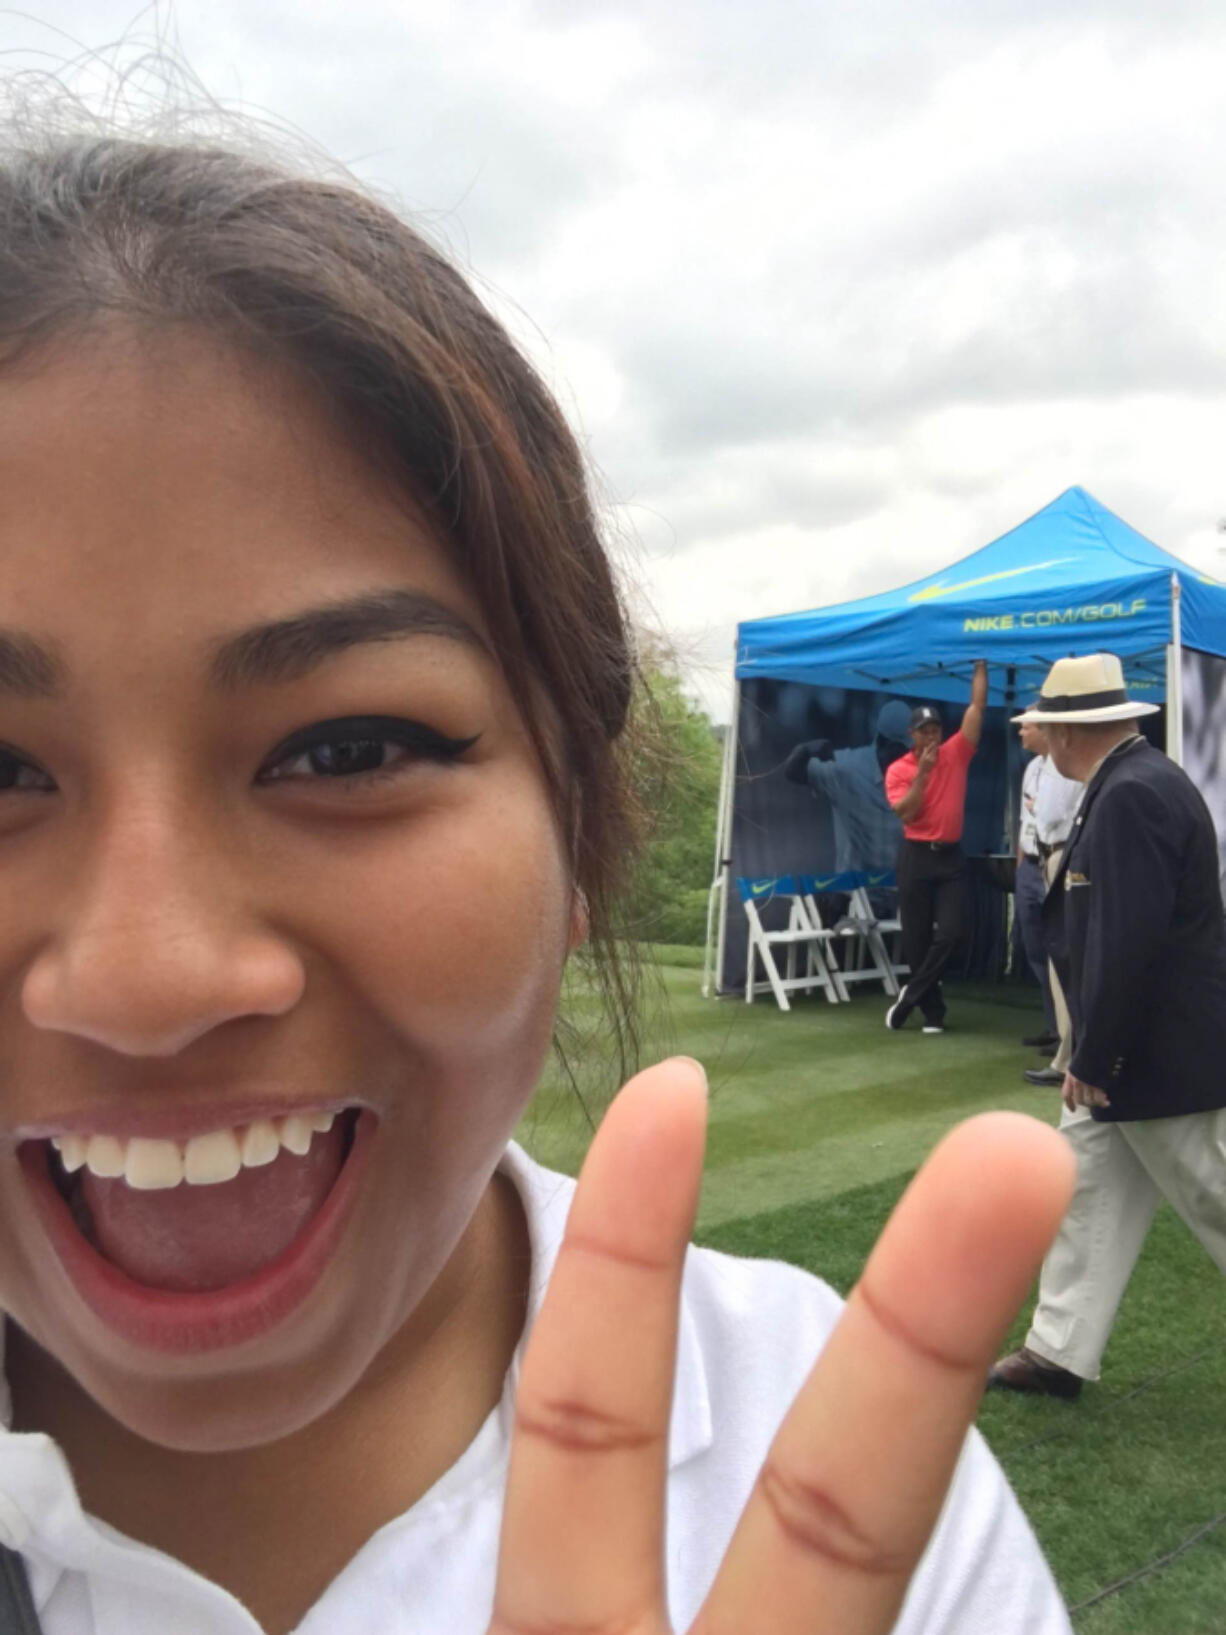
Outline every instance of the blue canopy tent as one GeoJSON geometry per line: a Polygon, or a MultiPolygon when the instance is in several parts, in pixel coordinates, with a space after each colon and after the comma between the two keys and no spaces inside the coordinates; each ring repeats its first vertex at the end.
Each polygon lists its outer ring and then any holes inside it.
{"type": "Polygon", "coordinates": [[[964,704],[975,659],[986,658],[991,666],[989,704],[1011,709],[1033,696],[1056,657],[1105,649],[1121,655],[1133,694],[1166,704],[1166,748],[1182,761],[1182,649],[1226,660],[1226,586],[1207,578],[1144,537],[1079,487],[1072,487],[1013,530],[933,576],[857,601],[744,622],[738,627],[733,716],[726,742],[704,991],[724,968],[724,935],[729,913],[739,906],[731,883],[738,871],[732,852],[743,733],[742,702],[749,684],[766,679],[878,695],[888,692],[964,704]]]}

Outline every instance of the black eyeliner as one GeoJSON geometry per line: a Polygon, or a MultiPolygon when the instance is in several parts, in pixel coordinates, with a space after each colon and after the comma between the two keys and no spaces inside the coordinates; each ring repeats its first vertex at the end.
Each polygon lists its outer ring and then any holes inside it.
{"type": "Polygon", "coordinates": [[[480,733],[460,739],[452,738],[419,722],[391,716],[372,715],[336,718],[314,723],[294,733],[280,744],[265,761],[262,772],[295,755],[338,741],[388,741],[429,758],[447,760],[456,759],[479,741],[480,733]]]}

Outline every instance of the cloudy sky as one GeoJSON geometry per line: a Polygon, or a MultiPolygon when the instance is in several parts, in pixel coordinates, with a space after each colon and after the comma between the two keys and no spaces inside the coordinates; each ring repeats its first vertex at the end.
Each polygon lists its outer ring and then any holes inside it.
{"type": "Polygon", "coordinates": [[[934,570],[1009,528],[1077,482],[1153,539],[1213,573],[1226,566],[1226,230],[1226,7],[1180,0],[669,0],[429,0],[184,0],[141,13],[130,0],[28,0],[28,13],[0,12],[6,66],[55,67],[78,86],[99,76],[73,59],[129,33],[120,63],[161,30],[216,98],[298,127],[369,182],[396,195],[468,266],[559,391],[589,450],[608,517],[648,615],[674,637],[696,696],[725,717],[735,622],[872,592],[934,570]]]}

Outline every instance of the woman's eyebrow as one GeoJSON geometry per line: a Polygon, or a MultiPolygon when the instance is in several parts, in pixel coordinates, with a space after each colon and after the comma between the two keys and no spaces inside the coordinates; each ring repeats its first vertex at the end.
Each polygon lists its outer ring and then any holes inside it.
{"type": "Polygon", "coordinates": [[[63,690],[67,679],[67,670],[56,648],[21,632],[0,629],[0,695],[30,699],[53,698],[63,690]]]}
{"type": "Polygon", "coordinates": [[[221,641],[214,650],[209,672],[212,684],[226,691],[295,681],[340,652],[357,645],[427,635],[442,636],[489,653],[488,645],[474,627],[454,611],[425,593],[395,590],[370,593],[308,609],[292,616],[251,627],[221,641]]]}

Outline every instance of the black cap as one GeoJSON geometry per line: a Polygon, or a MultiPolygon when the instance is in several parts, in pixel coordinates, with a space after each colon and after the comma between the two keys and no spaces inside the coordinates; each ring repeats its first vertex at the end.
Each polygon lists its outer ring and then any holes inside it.
{"type": "Polygon", "coordinates": [[[921,705],[914,708],[910,716],[909,727],[911,732],[924,725],[932,724],[941,725],[941,719],[936,708],[930,705],[921,705]]]}

